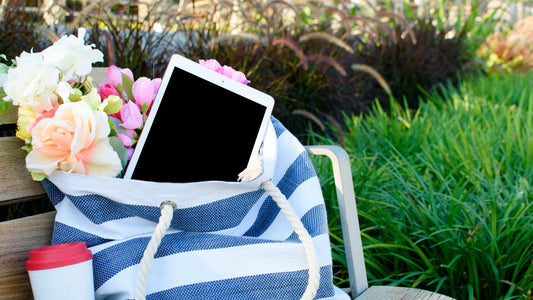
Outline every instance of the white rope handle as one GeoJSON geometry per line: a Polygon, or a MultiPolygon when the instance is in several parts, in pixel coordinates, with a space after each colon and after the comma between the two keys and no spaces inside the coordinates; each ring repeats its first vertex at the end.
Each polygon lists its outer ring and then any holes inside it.
{"type": "Polygon", "coordinates": [[[320,267],[318,263],[318,259],[314,245],[311,237],[298,217],[291,205],[286,198],[277,187],[269,180],[262,183],[262,188],[272,197],[291,224],[303,245],[309,267],[309,275],[308,284],[304,293],[301,299],[306,300],[314,299],[318,290],[320,282],[320,267]]]}
{"type": "Polygon", "coordinates": [[[177,207],[175,203],[170,201],[166,201],[161,204],[161,214],[159,221],[145,250],[139,266],[138,276],[136,281],[135,298],[137,300],[146,300],[146,288],[147,278],[155,255],[163,237],[170,226],[171,221],[173,216],[173,212],[177,207]]]}

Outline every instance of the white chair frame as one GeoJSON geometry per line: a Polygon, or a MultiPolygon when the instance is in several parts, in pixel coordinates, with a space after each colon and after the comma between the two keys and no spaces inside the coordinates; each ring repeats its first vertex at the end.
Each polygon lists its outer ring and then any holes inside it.
{"type": "Polygon", "coordinates": [[[450,297],[432,292],[414,288],[393,287],[387,286],[376,286],[368,287],[368,282],[363,251],[363,247],[357,211],[350,160],[346,151],[342,148],[338,146],[326,145],[319,146],[305,146],[308,153],[312,155],[322,155],[326,156],[331,160],[332,164],[340,217],[350,284],[350,291],[352,299],[365,300],[400,299],[407,300],[412,299],[443,300],[450,300],[450,297]]]}

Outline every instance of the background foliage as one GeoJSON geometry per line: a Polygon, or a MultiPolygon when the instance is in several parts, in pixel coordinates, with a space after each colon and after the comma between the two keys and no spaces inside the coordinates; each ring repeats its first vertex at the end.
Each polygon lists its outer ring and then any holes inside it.
{"type": "MultiPolygon", "coordinates": [[[[223,63],[245,72],[252,81],[251,85],[272,95],[277,100],[274,114],[305,142],[308,126],[331,135],[327,123],[344,129],[343,114],[358,114],[370,111],[376,98],[386,110],[391,96],[416,109],[423,90],[430,90],[449,80],[455,81],[457,72],[466,73],[473,70],[475,51],[494,27],[499,16],[496,11],[487,16],[479,15],[478,4],[484,1],[474,0],[468,8],[460,7],[454,20],[442,6],[428,7],[421,13],[406,5],[403,14],[387,1],[353,3],[347,0],[311,2],[269,1],[255,0],[221,1],[215,0],[204,2],[184,1],[177,4],[170,0],[150,2],[107,0],[93,2],[85,6],[57,3],[50,10],[57,6],[67,14],[55,17],[65,21],[44,28],[44,20],[38,18],[31,23],[10,21],[13,29],[23,25],[33,34],[39,34],[52,41],[51,33],[58,35],[73,31],[80,26],[91,28],[90,40],[106,54],[104,65],[114,64],[132,69],[136,76],[161,76],[171,55],[177,52],[192,59],[216,58],[223,63]]],[[[27,44],[18,49],[29,49],[38,41],[31,37],[23,37],[27,44]]],[[[11,37],[19,36],[14,29],[11,37]]],[[[4,41],[12,39],[6,35],[4,41]]],[[[21,9],[15,5],[12,10],[21,9]]]]}

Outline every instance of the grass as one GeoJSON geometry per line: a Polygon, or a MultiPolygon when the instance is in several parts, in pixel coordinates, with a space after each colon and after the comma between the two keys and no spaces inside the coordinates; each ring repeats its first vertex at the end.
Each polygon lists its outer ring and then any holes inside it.
{"type": "MultiPolygon", "coordinates": [[[[533,74],[523,76],[511,74],[480,78],[476,80],[461,80],[458,88],[449,87],[441,94],[426,94],[426,102],[417,111],[406,111],[397,107],[389,115],[377,106],[373,113],[363,117],[347,118],[348,131],[342,133],[344,146],[351,158],[367,268],[370,284],[380,284],[416,287],[432,290],[460,299],[530,299],[533,286],[533,131],[533,96],[530,91],[533,74]]],[[[335,251],[342,255],[342,248],[336,236],[341,233],[333,211],[330,218],[335,251]]],[[[340,284],[347,275],[338,270],[337,275],[340,284]]],[[[321,141],[329,144],[335,141],[326,138],[321,141]]],[[[326,198],[331,201],[330,192],[326,191],[326,198]]],[[[342,265],[344,261],[340,260],[335,264],[342,265]]],[[[325,170],[320,177],[327,177],[325,170]]]]}

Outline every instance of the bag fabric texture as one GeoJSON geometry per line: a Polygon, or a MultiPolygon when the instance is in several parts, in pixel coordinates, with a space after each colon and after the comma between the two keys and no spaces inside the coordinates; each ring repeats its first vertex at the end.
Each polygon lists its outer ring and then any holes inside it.
{"type": "MultiPolygon", "coordinates": [[[[266,180],[271,180],[285,196],[312,238],[318,257],[320,268],[320,284],[315,299],[350,299],[332,284],[332,262],[325,207],[319,182],[306,150],[292,134],[273,117],[263,141],[262,151],[263,173],[254,179],[246,182],[229,182],[213,181],[190,183],[162,183],[114,178],[105,178],[60,172],[54,172],[43,184],[57,210],[52,243],[57,244],[84,240],[93,254],[94,284],[97,299],[134,299],[136,279],[140,260],[160,217],[160,203],[170,200],[177,205],[169,229],[160,244],[148,275],[146,289],[147,299],[300,299],[306,288],[308,280],[308,266],[302,245],[286,217],[260,184],[266,180]]],[[[161,168],[166,168],[163,158],[161,168]]]]}

